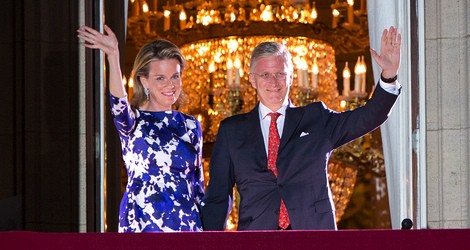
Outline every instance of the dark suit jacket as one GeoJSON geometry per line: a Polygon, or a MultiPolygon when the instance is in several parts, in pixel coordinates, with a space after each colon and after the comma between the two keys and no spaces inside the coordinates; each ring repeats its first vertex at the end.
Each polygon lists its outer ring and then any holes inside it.
{"type": "Polygon", "coordinates": [[[365,106],[349,111],[340,113],[330,110],[321,102],[316,102],[303,107],[287,108],[284,127],[277,157],[278,179],[267,167],[267,156],[260,126],[258,106],[249,113],[232,116],[221,122],[211,158],[210,167],[210,181],[206,190],[205,203],[202,213],[204,230],[224,230],[227,217],[230,210],[229,206],[233,191],[233,186],[236,185],[240,195],[238,230],[277,230],[280,202],[282,197],[288,210],[292,229],[297,230],[320,229],[336,229],[334,206],[327,176],[327,166],[330,155],[334,149],[375,129],[386,120],[398,96],[385,92],[378,83],[373,95],[365,106]]]}

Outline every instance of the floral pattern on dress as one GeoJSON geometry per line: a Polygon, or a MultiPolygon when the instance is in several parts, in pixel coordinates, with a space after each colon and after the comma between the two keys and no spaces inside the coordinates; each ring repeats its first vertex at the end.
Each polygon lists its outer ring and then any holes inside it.
{"type": "Polygon", "coordinates": [[[123,159],[127,170],[128,182],[120,205],[119,220],[119,232],[202,231],[200,212],[203,205],[204,190],[203,185],[204,181],[202,166],[202,131],[199,121],[192,116],[176,111],[151,112],[139,110],[133,111],[126,97],[118,98],[111,95],[111,111],[121,142],[123,159]]]}

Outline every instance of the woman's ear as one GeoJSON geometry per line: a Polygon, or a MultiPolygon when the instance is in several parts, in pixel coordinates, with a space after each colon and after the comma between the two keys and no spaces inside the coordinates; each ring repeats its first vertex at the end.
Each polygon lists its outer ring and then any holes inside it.
{"type": "Polygon", "coordinates": [[[138,76],[138,77],[144,88],[148,88],[148,79],[146,77],[142,76],[138,76]]]}

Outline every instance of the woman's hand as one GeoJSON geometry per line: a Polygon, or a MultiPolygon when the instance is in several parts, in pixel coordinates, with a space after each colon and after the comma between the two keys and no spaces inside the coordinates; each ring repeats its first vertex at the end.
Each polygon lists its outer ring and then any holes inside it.
{"type": "Polygon", "coordinates": [[[402,40],[401,35],[397,30],[397,28],[392,26],[387,30],[386,28],[383,32],[381,40],[381,44],[380,55],[373,49],[371,47],[371,55],[382,69],[382,76],[385,78],[392,78],[396,76],[400,67],[401,47],[402,40]]]}
{"type": "Polygon", "coordinates": [[[99,32],[94,29],[84,25],[77,30],[78,34],[77,37],[85,41],[84,46],[88,48],[100,49],[109,57],[113,57],[118,59],[119,55],[118,41],[115,35],[111,29],[105,24],[104,27],[105,34],[99,32]]]}
{"type": "Polygon", "coordinates": [[[84,46],[88,48],[99,49],[103,51],[106,55],[109,67],[109,89],[112,95],[116,97],[121,98],[127,95],[122,79],[122,75],[120,67],[119,58],[119,53],[118,42],[116,37],[112,30],[106,25],[104,25],[104,29],[105,33],[101,33],[87,26],[82,26],[77,30],[79,38],[85,41],[84,46]]]}

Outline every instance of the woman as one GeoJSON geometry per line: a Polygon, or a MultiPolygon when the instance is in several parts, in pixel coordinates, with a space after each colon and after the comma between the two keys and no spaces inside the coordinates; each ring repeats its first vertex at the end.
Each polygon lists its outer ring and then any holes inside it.
{"type": "Polygon", "coordinates": [[[120,137],[123,157],[127,171],[128,179],[126,190],[121,202],[119,221],[119,232],[193,231],[202,231],[200,215],[204,193],[203,187],[202,152],[202,131],[199,121],[192,116],[173,110],[172,107],[181,95],[182,87],[181,75],[185,66],[185,60],[177,46],[167,40],[157,40],[143,46],[137,55],[133,65],[134,96],[130,105],[122,80],[117,39],[111,29],[105,25],[104,34],[84,25],[78,31],[78,37],[86,42],[85,48],[100,49],[106,54],[109,65],[109,86],[112,116],[120,137]]]}

